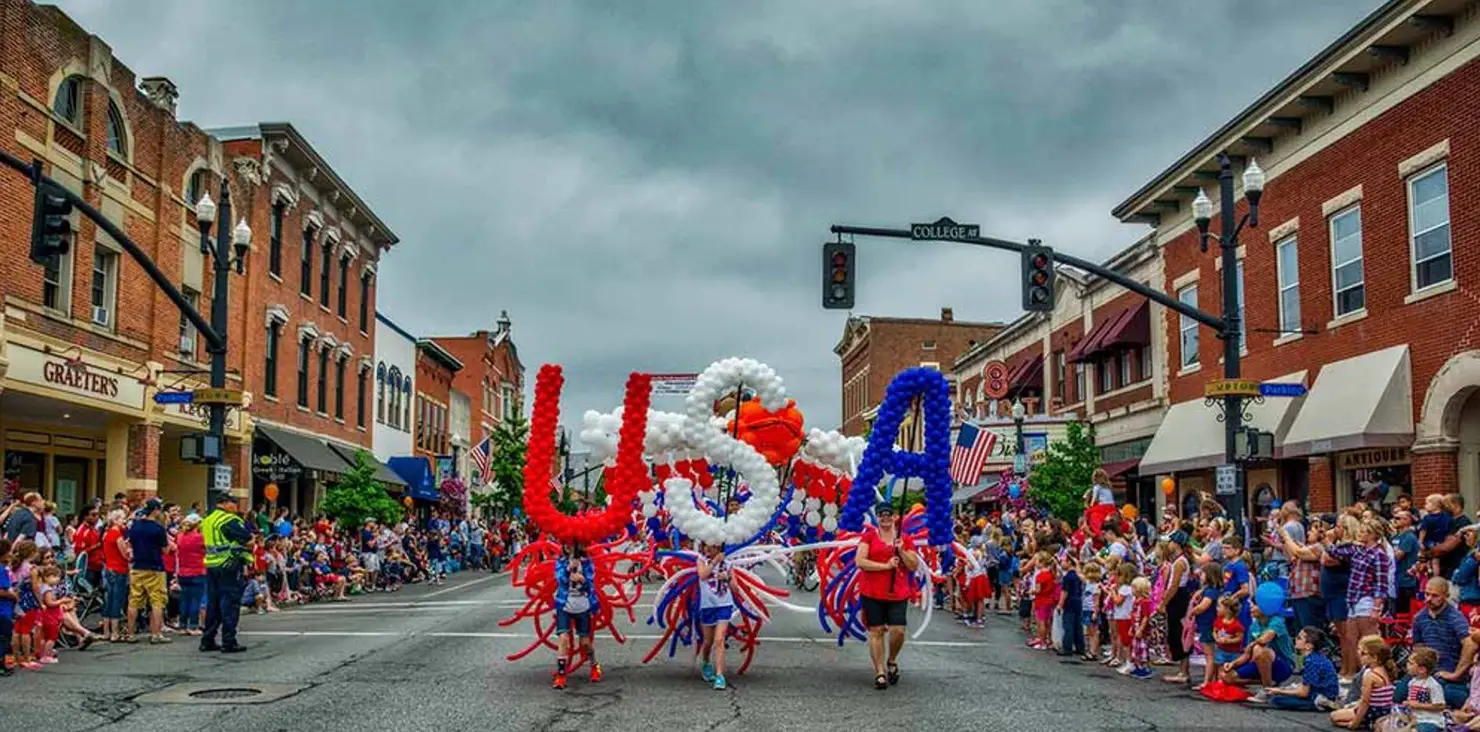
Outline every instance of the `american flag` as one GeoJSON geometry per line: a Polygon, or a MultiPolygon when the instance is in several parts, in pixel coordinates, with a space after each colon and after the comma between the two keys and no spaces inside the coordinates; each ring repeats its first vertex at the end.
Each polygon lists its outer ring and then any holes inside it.
{"type": "Polygon", "coordinates": [[[952,478],[959,485],[974,485],[979,481],[982,469],[991,453],[996,441],[996,434],[969,423],[962,423],[959,429],[958,436],[952,451],[949,471],[952,478]]]}
{"type": "Polygon", "coordinates": [[[491,472],[490,437],[486,437],[470,454],[471,460],[478,470],[476,485],[484,485],[491,481],[492,477],[491,472]]]}

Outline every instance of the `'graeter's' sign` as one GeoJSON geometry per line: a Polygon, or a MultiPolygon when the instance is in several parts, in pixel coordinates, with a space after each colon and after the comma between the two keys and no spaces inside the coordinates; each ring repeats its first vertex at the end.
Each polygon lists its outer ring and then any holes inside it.
{"type": "Polygon", "coordinates": [[[42,368],[42,378],[48,383],[101,396],[110,399],[118,398],[119,393],[119,382],[117,377],[92,371],[82,367],[73,366],[64,361],[46,360],[42,368]]]}

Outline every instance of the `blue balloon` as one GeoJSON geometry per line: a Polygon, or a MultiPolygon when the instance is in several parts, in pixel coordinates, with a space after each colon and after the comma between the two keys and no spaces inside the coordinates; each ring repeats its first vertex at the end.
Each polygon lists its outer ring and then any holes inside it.
{"type": "Polygon", "coordinates": [[[1286,598],[1286,591],[1282,586],[1274,582],[1264,582],[1257,587],[1255,593],[1255,604],[1266,617],[1278,617],[1282,615],[1286,598]]]}
{"type": "Polygon", "coordinates": [[[1010,498],[1017,499],[1021,497],[1022,489],[1020,483],[1011,483],[1008,488],[1008,494],[1010,498]]]}

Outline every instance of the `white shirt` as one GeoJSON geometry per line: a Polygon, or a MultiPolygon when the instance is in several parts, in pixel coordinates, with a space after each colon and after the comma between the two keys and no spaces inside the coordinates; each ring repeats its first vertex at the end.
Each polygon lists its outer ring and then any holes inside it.
{"type": "Polygon", "coordinates": [[[1119,586],[1117,593],[1119,601],[1113,608],[1111,619],[1118,620],[1130,620],[1134,604],[1133,589],[1127,584],[1119,586]]]}
{"type": "MultiPolygon", "coordinates": [[[[1440,703],[1444,701],[1444,695],[1443,688],[1436,679],[1431,676],[1424,679],[1410,679],[1408,690],[1409,697],[1405,700],[1399,700],[1399,704],[1416,700],[1420,689],[1429,691],[1427,703],[1440,703]]],[[[1435,725],[1442,729],[1446,724],[1443,712],[1413,710],[1415,723],[1420,725],[1427,724],[1435,725]]]]}
{"type": "Polygon", "coordinates": [[[733,603],[729,580],[721,581],[714,576],[720,572],[729,572],[731,568],[726,560],[722,559],[717,562],[711,562],[705,557],[700,556],[697,561],[710,567],[710,575],[708,579],[700,579],[700,609],[732,607],[733,603]]]}
{"type": "Polygon", "coordinates": [[[1095,504],[1108,505],[1114,505],[1115,501],[1113,494],[1110,488],[1104,486],[1094,485],[1092,499],[1095,504]]]}

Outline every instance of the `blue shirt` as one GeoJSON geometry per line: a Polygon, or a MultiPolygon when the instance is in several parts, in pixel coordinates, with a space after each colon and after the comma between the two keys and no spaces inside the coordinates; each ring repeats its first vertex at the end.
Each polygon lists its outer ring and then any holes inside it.
{"type": "MultiPolygon", "coordinates": [[[[15,599],[4,598],[0,600],[0,618],[4,618],[8,620],[13,620],[14,616],[15,599]]],[[[0,566],[0,591],[11,590],[13,585],[9,568],[5,566],[0,566]]]]}
{"type": "Polygon", "coordinates": [[[1268,632],[1273,632],[1275,637],[1267,646],[1276,653],[1277,658],[1285,660],[1293,669],[1295,662],[1295,654],[1292,640],[1282,617],[1267,617],[1261,622],[1256,621],[1251,626],[1247,637],[1251,640],[1256,639],[1268,632]]]}
{"type": "Polygon", "coordinates": [[[1420,549],[1415,533],[1411,529],[1401,533],[1393,539],[1392,543],[1395,550],[1404,552],[1405,556],[1396,563],[1396,575],[1398,579],[1398,587],[1406,589],[1417,589],[1417,578],[1408,574],[1409,570],[1417,563],[1420,549]]]}
{"type": "Polygon", "coordinates": [[[165,571],[163,553],[168,543],[168,534],[166,529],[156,521],[146,518],[134,519],[126,534],[133,551],[132,569],[144,571],[165,571]]]}
{"type": "Polygon", "coordinates": [[[1305,658],[1302,674],[1302,683],[1309,688],[1310,697],[1312,701],[1317,694],[1332,700],[1340,700],[1339,682],[1336,670],[1330,660],[1318,652],[1313,652],[1305,658]]]}
{"type": "Polygon", "coordinates": [[[1218,601],[1222,594],[1221,589],[1215,586],[1208,586],[1201,589],[1202,597],[1211,600],[1208,609],[1196,615],[1196,626],[1200,635],[1207,636],[1211,634],[1217,618],[1218,601]]]}
{"type": "Polygon", "coordinates": [[[1068,570],[1061,579],[1061,590],[1067,594],[1064,603],[1064,612],[1082,613],[1084,583],[1075,570],[1068,570]]]}
{"type": "Polygon", "coordinates": [[[1412,632],[1413,646],[1424,645],[1434,649],[1439,656],[1438,671],[1451,673],[1456,667],[1460,656],[1462,642],[1469,634],[1469,626],[1463,614],[1452,604],[1447,604],[1436,618],[1429,608],[1423,608],[1413,616],[1412,632]]]}

